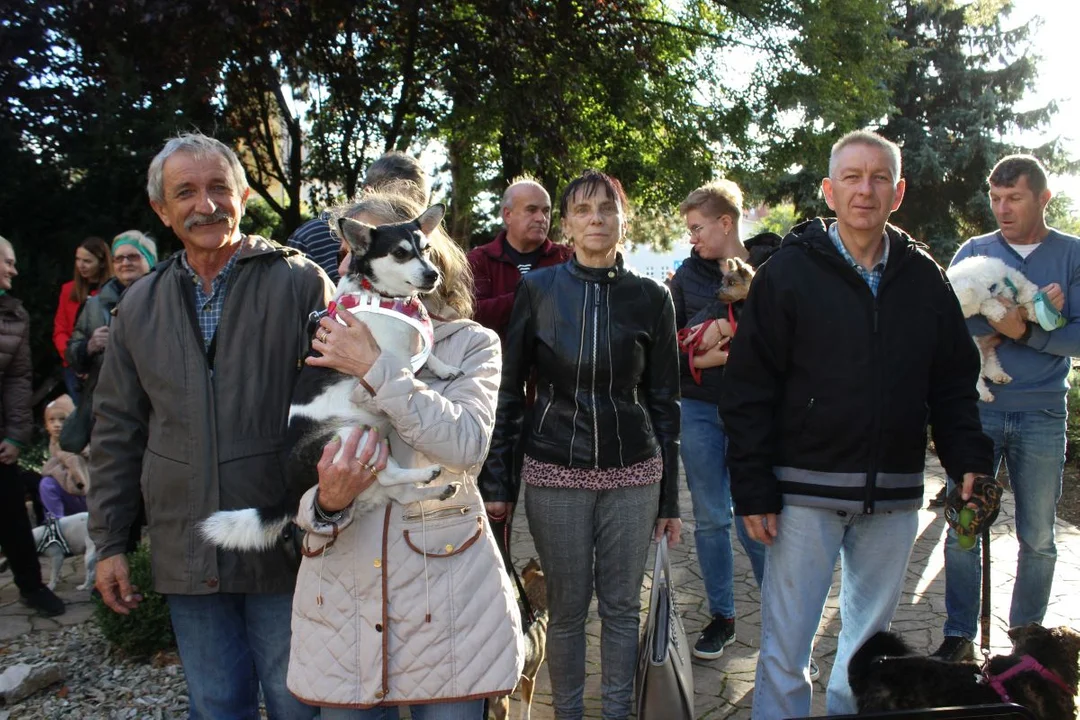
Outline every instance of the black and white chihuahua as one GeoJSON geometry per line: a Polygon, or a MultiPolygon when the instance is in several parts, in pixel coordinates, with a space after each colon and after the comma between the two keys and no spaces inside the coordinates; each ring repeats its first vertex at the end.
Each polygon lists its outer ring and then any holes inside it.
{"type": "MultiPolygon", "coordinates": [[[[327,314],[350,312],[360,315],[381,348],[410,359],[414,372],[423,366],[442,379],[459,377],[462,371],[439,360],[430,352],[434,342],[431,322],[418,296],[434,291],[441,279],[440,271],[428,260],[429,236],[444,217],[444,205],[435,204],[413,221],[374,227],[352,219],[340,218],[338,228],[352,251],[348,272],[342,279],[327,314]]],[[[336,436],[343,442],[355,427],[376,428],[381,438],[389,436],[389,419],[354,404],[350,398],[360,380],[334,370],[305,364],[297,381],[290,410],[286,442],[291,449],[286,467],[286,496],[282,503],[271,507],[218,511],[200,524],[200,532],[210,543],[231,550],[264,550],[274,547],[295,516],[302,496],[319,481],[316,466],[326,445],[336,436]]],[[[403,504],[432,499],[447,499],[457,493],[460,482],[438,487],[426,487],[443,471],[439,465],[403,469],[391,456],[375,482],[356,499],[351,512],[358,515],[384,506],[392,500],[403,504]]],[[[366,431],[357,448],[365,446],[366,431]]]]}

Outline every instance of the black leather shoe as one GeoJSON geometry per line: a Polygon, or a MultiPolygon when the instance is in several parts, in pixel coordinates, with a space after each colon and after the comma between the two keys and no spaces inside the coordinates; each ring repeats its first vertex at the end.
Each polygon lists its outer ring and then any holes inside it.
{"type": "Polygon", "coordinates": [[[951,662],[956,662],[973,661],[975,657],[974,646],[972,642],[963,637],[957,636],[946,636],[940,646],[931,656],[932,657],[951,662]]]}

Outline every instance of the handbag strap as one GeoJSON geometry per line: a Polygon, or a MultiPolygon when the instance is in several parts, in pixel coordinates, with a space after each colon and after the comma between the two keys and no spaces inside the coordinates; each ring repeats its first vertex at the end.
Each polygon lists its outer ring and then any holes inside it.
{"type": "Polygon", "coordinates": [[[661,584],[666,584],[670,587],[671,583],[670,581],[672,573],[671,568],[667,533],[665,533],[661,541],[658,542],[655,556],[650,597],[650,607],[654,607],[658,600],[661,584]]]}

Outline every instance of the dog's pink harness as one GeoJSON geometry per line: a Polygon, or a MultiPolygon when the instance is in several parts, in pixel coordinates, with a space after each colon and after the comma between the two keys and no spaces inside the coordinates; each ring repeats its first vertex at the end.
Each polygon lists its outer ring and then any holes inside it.
{"type": "Polygon", "coordinates": [[[328,305],[328,315],[336,320],[338,308],[351,311],[355,314],[368,312],[385,315],[404,322],[414,328],[419,334],[422,346],[419,352],[410,358],[410,365],[414,374],[426,363],[434,344],[434,329],[426,308],[417,296],[391,297],[379,295],[365,278],[362,282],[362,292],[344,294],[328,305]]]}
{"type": "Polygon", "coordinates": [[[983,672],[983,681],[991,686],[1006,704],[1013,702],[1003,683],[1024,672],[1033,671],[1045,679],[1053,683],[1069,694],[1070,697],[1076,695],[1076,690],[1068,686],[1060,676],[1045,667],[1030,655],[1024,655],[1018,663],[999,675],[991,675],[988,670],[983,672]]]}

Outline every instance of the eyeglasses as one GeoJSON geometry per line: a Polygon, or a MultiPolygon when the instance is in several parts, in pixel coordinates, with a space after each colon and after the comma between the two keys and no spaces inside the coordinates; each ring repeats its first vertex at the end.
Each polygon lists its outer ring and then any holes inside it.
{"type": "Polygon", "coordinates": [[[117,265],[127,263],[137,264],[143,256],[139,253],[134,253],[130,254],[124,254],[114,255],[113,260],[114,265],[117,265]]]}
{"type": "MultiPolygon", "coordinates": [[[[704,230],[705,226],[703,223],[698,225],[694,225],[688,228],[687,237],[699,237],[701,231],[704,230]]],[[[719,220],[722,216],[718,216],[709,222],[714,222],[719,220]]]]}

